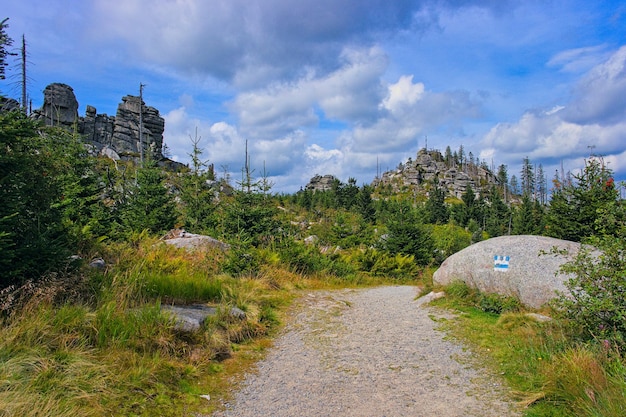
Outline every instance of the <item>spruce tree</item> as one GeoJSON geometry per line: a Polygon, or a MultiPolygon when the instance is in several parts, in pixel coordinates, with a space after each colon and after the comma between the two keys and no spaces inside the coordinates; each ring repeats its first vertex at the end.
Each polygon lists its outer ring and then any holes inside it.
{"type": "Polygon", "coordinates": [[[174,227],[178,216],[173,196],[169,193],[165,183],[166,176],[153,160],[148,159],[137,171],[136,183],[131,189],[126,205],[122,210],[122,222],[127,231],[141,232],[145,230],[154,234],[167,231],[174,227]]]}
{"type": "Polygon", "coordinates": [[[572,241],[579,241],[596,234],[601,230],[606,234],[613,234],[615,231],[595,221],[609,206],[620,204],[618,191],[615,187],[612,171],[605,164],[603,158],[593,156],[586,160],[584,169],[578,174],[573,175],[573,181],[566,181],[559,183],[559,187],[554,190],[551,198],[546,220],[546,233],[551,236],[572,241]]]}
{"type": "Polygon", "coordinates": [[[433,224],[443,224],[447,223],[450,215],[449,210],[445,202],[445,190],[440,187],[436,178],[430,191],[428,200],[426,202],[426,210],[427,222],[433,224]]]}

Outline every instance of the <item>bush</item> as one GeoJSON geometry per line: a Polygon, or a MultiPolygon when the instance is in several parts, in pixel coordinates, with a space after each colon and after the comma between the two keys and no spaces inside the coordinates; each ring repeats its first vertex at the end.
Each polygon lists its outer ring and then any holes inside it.
{"type": "Polygon", "coordinates": [[[360,271],[369,272],[372,276],[399,278],[414,278],[419,274],[420,270],[415,263],[413,256],[399,254],[391,255],[385,252],[374,249],[367,249],[356,256],[356,262],[360,271]]]}
{"type": "Polygon", "coordinates": [[[597,257],[591,246],[584,246],[574,260],[562,266],[561,271],[575,275],[565,283],[572,296],[561,295],[555,303],[556,308],[565,318],[569,319],[575,330],[582,339],[613,343],[626,348],[626,242],[621,238],[613,236],[606,236],[601,238],[593,238],[588,242],[600,250],[601,254],[597,257]]]}

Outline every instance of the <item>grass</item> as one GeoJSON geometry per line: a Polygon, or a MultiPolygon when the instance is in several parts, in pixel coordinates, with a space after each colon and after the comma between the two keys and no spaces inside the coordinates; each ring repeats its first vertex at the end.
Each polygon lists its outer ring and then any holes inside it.
{"type": "Polygon", "coordinates": [[[567,417],[571,416],[608,417],[623,416],[626,409],[626,370],[624,358],[618,350],[600,345],[577,343],[557,320],[541,323],[527,316],[523,310],[498,314],[480,307],[481,295],[457,283],[448,288],[449,297],[435,302],[440,305],[460,312],[456,319],[442,322],[442,326],[454,337],[469,343],[479,361],[504,377],[511,389],[511,395],[523,409],[526,417],[567,417]]]}
{"type": "Polygon", "coordinates": [[[381,278],[352,272],[338,275],[321,270],[309,275],[302,274],[268,250],[258,251],[260,262],[255,274],[231,276],[222,267],[230,261],[220,250],[190,251],[173,248],[142,234],[129,243],[112,243],[101,248],[101,255],[112,262],[105,272],[90,272],[74,277],[59,277],[44,285],[18,289],[0,300],[3,307],[0,325],[0,415],[41,416],[178,416],[212,412],[223,397],[227,398],[235,381],[263,356],[292,301],[301,290],[366,285],[382,282],[381,278]],[[216,307],[218,313],[206,320],[200,331],[186,332],[176,329],[171,319],[161,312],[160,305],[202,303],[216,307]],[[234,306],[246,312],[246,319],[234,319],[229,312],[234,306]],[[209,394],[213,400],[209,402],[200,395],[209,394]]]}
{"type": "MultiPolygon", "coordinates": [[[[187,251],[166,246],[144,236],[129,244],[111,244],[104,255],[115,262],[107,271],[47,280],[44,288],[28,287],[24,297],[3,292],[0,328],[0,415],[41,416],[178,416],[212,412],[256,361],[262,358],[291,303],[302,290],[340,288],[392,283],[419,284],[429,291],[431,270],[422,271],[416,276],[386,278],[350,269],[351,262],[359,257],[355,251],[340,261],[348,267],[337,274],[319,264],[319,270],[306,275],[268,250],[258,252],[259,265],[253,274],[232,276],[224,272],[222,266],[229,261],[221,251],[187,251]],[[169,317],[161,313],[160,305],[168,303],[205,303],[217,308],[218,313],[207,320],[201,330],[191,333],[177,330],[169,317]],[[245,320],[235,319],[228,313],[234,306],[246,312],[245,320]],[[211,395],[211,401],[201,398],[206,394],[211,395]]],[[[451,336],[468,341],[473,348],[476,357],[505,378],[527,417],[602,416],[622,416],[626,405],[626,367],[622,353],[612,346],[576,344],[557,320],[542,324],[525,315],[516,300],[479,293],[463,285],[456,284],[446,289],[449,296],[436,303],[459,312],[458,318],[441,322],[451,336]]]]}

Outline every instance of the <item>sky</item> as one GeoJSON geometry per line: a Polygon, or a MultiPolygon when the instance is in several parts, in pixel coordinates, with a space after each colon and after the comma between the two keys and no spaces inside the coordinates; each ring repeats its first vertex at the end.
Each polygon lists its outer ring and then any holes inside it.
{"type": "MultiPolygon", "coordinates": [[[[219,178],[228,175],[233,183],[241,179],[247,141],[253,176],[267,175],[275,192],[292,193],[305,186],[314,175],[332,174],[344,182],[354,177],[359,185],[370,183],[378,173],[396,168],[422,148],[463,150],[491,166],[507,165],[509,176],[519,176],[524,157],[543,169],[549,182],[559,170],[579,172],[590,154],[601,155],[619,179],[626,179],[626,1],[551,0],[126,0],[122,2],[106,0],[2,0],[2,18],[9,17],[7,33],[18,47],[24,34],[28,53],[28,93],[35,109],[42,106],[44,87],[57,81],[73,87],[82,117],[88,104],[99,112],[114,115],[123,95],[139,95],[139,83],[145,84],[143,95],[146,105],[157,108],[165,121],[164,139],[172,159],[186,163],[191,159],[192,137],[199,136],[203,159],[213,164],[219,178]]],[[[0,93],[20,99],[19,62],[10,62],[6,81],[0,81],[0,93]]]]}

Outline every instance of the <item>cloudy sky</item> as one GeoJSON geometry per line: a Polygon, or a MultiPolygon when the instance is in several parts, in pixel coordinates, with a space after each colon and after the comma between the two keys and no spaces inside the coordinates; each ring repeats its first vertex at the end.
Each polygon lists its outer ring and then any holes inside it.
{"type": "MultiPolygon", "coordinates": [[[[549,181],[560,166],[577,172],[591,153],[603,155],[619,178],[626,179],[626,1],[546,0],[126,0],[26,0],[4,2],[0,18],[9,17],[8,33],[18,45],[25,34],[29,57],[29,93],[35,109],[41,106],[45,86],[56,81],[72,85],[79,102],[79,115],[84,115],[86,105],[94,105],[99,113],[114,115],[123,95],[139,95],[139,83],[145,84],[144,101],[159,110],[166,122],[165,141],[174,160],[188,161],[192,146],[190,138],[198,130],[205,159],[214,164],[219,175],[230,170],[233,180],[239,179],[247,140],[253,169],[260,176],[264,166],[278,192],[296,192],[315,174],[333,174],[344,182],[353,176],[359,185],[371,182],[378,171],[393,169],[425,146],[442,150],[462,146],[489,165],[507,164],[510,175],[518,175],[523,157],[543,166],[549,181]]],[[[0,93],[18,98],[20,94],[16,62],[6,81],[0,83],[0,93]]]]}

